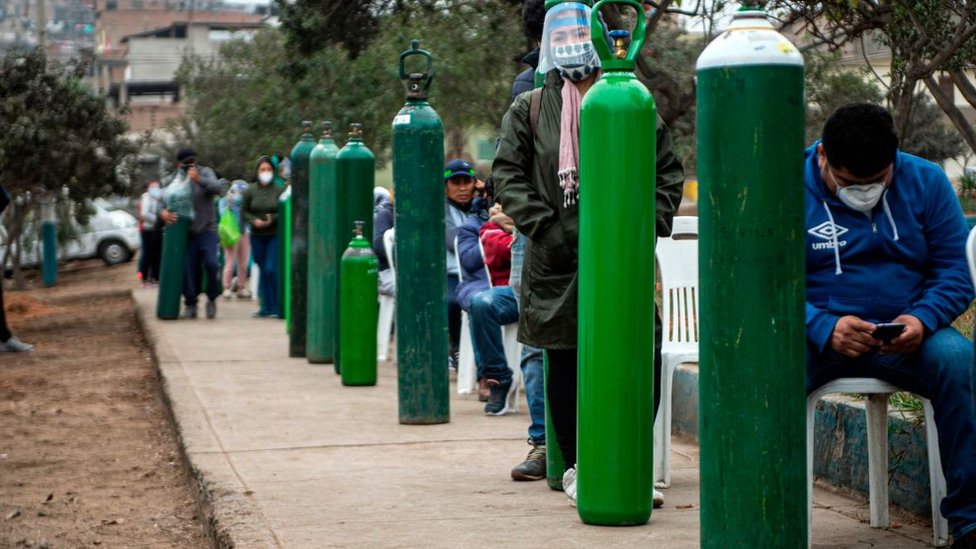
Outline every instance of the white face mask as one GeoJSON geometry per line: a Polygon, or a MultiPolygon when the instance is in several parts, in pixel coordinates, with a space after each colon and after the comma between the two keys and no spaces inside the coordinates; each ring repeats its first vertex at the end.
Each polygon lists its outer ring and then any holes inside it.
{"type": "Polygon", "coordinates": [[[865,213],[870,213],[880,200],[885,190],[885,181],[881,181],[870,183],[849,185],[845,187],[839,185],[836,177],[829,168],[827,170],[833,179],[837,189],[836,195],[841,202],[852,209],[865,213]]]}
{"type": "Polygon", "coordinates": [[[839,200],[852,209],[866,213],[870,213],[880,200],[885,190],[885,184],[882,182],[858,185],[850,185],[846,187],[838,187],[837,196],[839,200]]]}
{"type": "Polygon", "coordinates": [[[261,172],[258,176],[259,182],[264,185],[270,184],[273,178],[273,173],[269,172],[261,172]]]}

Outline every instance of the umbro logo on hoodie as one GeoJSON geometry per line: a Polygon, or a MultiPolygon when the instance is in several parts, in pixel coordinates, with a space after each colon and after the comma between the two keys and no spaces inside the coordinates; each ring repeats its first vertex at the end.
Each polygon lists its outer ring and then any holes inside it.
{"type": "Polygon", "coordinates": [[[848,229],[829,221],[826,221],[821,224],[808,230],[809,234],[824,240],[826,242],[815,242],[811,245],[813,250],[818,250],[833,249],[834,245],[834,238],[838,238],[838,244],[841,248],[847,244],[847,240],[840,240],[841,236],[848,232],[848,229]]]}

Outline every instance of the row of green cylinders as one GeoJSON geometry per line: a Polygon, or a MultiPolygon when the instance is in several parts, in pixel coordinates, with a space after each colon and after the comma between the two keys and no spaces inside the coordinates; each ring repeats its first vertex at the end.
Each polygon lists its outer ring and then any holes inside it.
{"type": "Polygon", "coordinates": [[[374,155],[363,142],[361,125],[353,123],[346,146],[339,149],[331,132],[331,123],[325,122],[321,136],[316,144],[309,122],[305,124],[305,131],[291,153],[292,170],[290,208],[291,243],[285,252],[289,254],[291,270],[288,295],[290,356],[305,357],[313,364],[333,363],[337,374],[341,373],[343,383],[353,385],[374,384],[376,379],[376,325],[377,307],[376,260],[370,245],[373,233],[373,195],[375,164],[374,155]],[[356,222],[362,223],[351,243],[356,222]],[[356,253],[341,254],[347,247],[356,253]]]}

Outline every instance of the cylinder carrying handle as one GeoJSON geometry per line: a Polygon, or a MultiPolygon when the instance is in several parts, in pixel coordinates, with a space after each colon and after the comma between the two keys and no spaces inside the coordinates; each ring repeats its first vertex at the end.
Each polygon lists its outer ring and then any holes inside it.
{"type": "Polygon", "coordinates": [[[430,52],[419,48],[419,40],[413,40],[411,43],[411,48],[402,52],[399,56],[399,60],[398,75],[405,88],[407,99],[427,99],[431,83],[433,78],[432,57],[430,52]],[[407,73],[405,69],[405,60],[412,56],[420,56],[426,58],[426,71],[419,73],[407,73]]]}
{"type": "Polygon", "coordinates": [[[637,0],[601,0],[592,8],[591,21],[591,38],[595,49],[601,61],[601,68],[605,71],[634,71],[636,66],[636,59],[645,41],[645,31],[646,23],[642,4],[637,0]],[[635,9],[636,23],[634,31],[614,30],[609,33],[610,38],[615,41],[617,45],[607,43],[603,25],[599,15],[600,9],[607,4],[625,4],[635,9]],[[629,48],[625,50],[621,46],[628,35],[632,38],[629,48]]]}

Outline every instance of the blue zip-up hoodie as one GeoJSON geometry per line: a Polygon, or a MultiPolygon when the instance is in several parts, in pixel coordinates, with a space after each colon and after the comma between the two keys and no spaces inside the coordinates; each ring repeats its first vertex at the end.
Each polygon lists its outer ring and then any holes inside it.
{"type": "Polygon", "coordinates": [[[973,284],[970,280],[965,252],[967,227],[959,202],[947,177],[938,165],[898,150],[892,180],[870,215],[848,208],[827,188],[821,176],[816,150],[819,141],[805,151],[806,293],[806,326],[808,343],[818,350],[824,350],[840,316],[853,315],[872,323],[889,322],[901,314],[912,314],[922,322],[928,334],[948,325],[968,307],[974,296],[973,284]]]}

